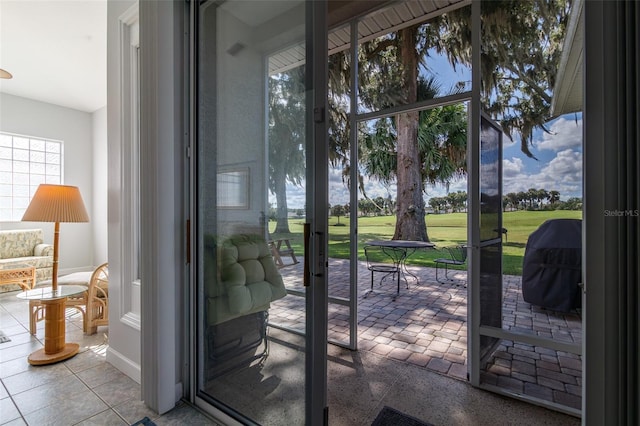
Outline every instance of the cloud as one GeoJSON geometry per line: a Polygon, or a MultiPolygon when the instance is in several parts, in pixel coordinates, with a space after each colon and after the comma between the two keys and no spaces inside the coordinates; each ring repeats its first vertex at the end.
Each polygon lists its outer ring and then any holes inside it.
{"type": "Polygon", "coordinates": [[[540,142],[534,142],[534,146],[539,150],[545,150],[560,151],[568,149],[581,148],[582,144],[582,119],[574,120],[562,117],[555,121],[549,129],[551,133],[543,133],[540,142]]]}
{"type": "Polygon", "coordinates": [[[557,153],[556,157],[550,161],[550,163],[542,169],[541,174],[556,177],[562,177],[562,180],[574,183],[582,181],[582,153],[571,149],[567,149],[557,153]]]}
{"type": "Polygon", "coordinates": [[[524,165],[522,159],[516,157],[512,157],[511,160],[507,159],[503,159],[503,177],[505,178],[516,177],[521,175],[523,168],[524,170],[524,165]]]}
{"type": "Polygon", "coordinates": [[[514,162],[509,160],[504,160],[505,164],[505,169],[503,185],[503,193],[527,191],[529,188],[533,188],[559,191],[563,199],[574,196],[582,196],[582,153],[571,149],[567,149],[560,152],[545,166],[537,173],[530,174],[524,173],[506,173],[507,167],[506,163],[509,162],[509,168],[515,170],[514,162]]]}

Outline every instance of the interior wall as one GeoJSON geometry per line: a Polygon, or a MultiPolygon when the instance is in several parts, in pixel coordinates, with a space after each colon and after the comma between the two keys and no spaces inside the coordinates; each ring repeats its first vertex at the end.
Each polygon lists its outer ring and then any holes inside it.
{"type": "MultiPolygon", "coordinates": [[[[235,233],[234,223],[242,223],[241,227],[246,233],[246,226],[260,227],[260,212],[265,211],[267,189],[265,175],[265,120],[247,120],[247,117],[263,117],[265,101],[256,101],[257,97],[265,93],[264,82],[264,60],[261,52],[255,50],[252,46],[251,31],[247,26],[232,15],[221,10],[217,18],[217,49],[218,53],[216,94],[217,140],[213,142],[216,147],[218,171],[249,168],[249,206],[245,209],[220,209],[216,211],[218,223],[228,223],[227,231],[235,233]],[[239,51],[234,51],[232,47],[242,45],[239,51]]],[[[218,232],[226,231],[218,228],[218,232]]]]}
{"type": "Polygon", "coordinates": [[[107,107],[106,106],[92,113],[93,147],[93,197],[92,202],[93,218],[92,222],[94,241],[93,265],[96,266],[108,261],[107,250],[108,231],[107,218],[107,203],[108,201],[107,192],[107,107]]]}
{"type": "MultiPolygon", "coordinates": [[[[94,215],[93,147],[92,143],[95,133],[93,127],[92,114],[8,94],[0,93],[0,130],[21,135],[61,140],[64,144],[64,163],[63,184],[79,186],[90,219],[90,223],[60,223],[59,260],[60,274],[84,270],[92,270],[94,263],[94,221],[101,220],[94,215]]],[[[44,232],[44,241],[53,243],[54,223],[22,222],[0,222],[0,230],[41,228],[44,232]]]]}

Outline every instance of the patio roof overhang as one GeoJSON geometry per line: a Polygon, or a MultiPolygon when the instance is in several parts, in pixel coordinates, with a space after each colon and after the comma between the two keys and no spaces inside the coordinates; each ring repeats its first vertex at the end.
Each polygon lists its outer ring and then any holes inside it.
{"type": "MultiPolygon", "coordinates": [[[[472,0],[414,0],[406,2],[384,1],[350,1],[329,1],[329,24],[328,49],[330,55],[350,48],[351,43],[350,28],[347,23],[355,18],[360,18],[358,29],[358,41],[362,43],[375,38],[427,20],[447,12],[470,4],[472,0]]],[[[301,41],[269,57],[269,75],[271,75],[297,67],[304,64],[305,52],[304,43],[301,41]]]]}
{"type": "Polygon", "coordinates": [[[583,0],[576,0],[572,6],[571,12],[567,26],[567,32],[564,42],[562,55],[560,61],[556,83],[553,90],[553,95],[551,107],[551,116],[554,118],[567,113],[577,112],[582,110],[583,102],[583,66],[584,44],[584,35],[583,0]]]}

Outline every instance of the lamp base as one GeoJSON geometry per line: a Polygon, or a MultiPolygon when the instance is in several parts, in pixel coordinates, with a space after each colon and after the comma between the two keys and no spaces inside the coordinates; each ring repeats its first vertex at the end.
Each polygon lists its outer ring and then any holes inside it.
{"type": "Polygon", "coordinates": [[[51,354],[47,354],[44,348],[36,351],[30,354],[28,358],[29,364],[34,365],[45,365],[59,362],[70,358],[74,356],[78,353],[79,349],[79,344],[75,343],[66,343],[62,349],[58,352],[51,354]]]}
{"type": "Polygon", "coordinates": [[[54,299],[42,299],[41,302],[44,306],[45,312],[44,348],[33,352],[28,358],[28,362],[32,365],[46,365],[62,361],[72,357],[78,353],[80,346],[76,343],[65,343],[65,323],[66,297],[54,299]]]}

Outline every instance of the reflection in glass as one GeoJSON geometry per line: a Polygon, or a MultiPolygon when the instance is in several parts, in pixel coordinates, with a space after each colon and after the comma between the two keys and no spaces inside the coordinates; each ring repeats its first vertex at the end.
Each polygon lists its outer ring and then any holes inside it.
{"type": "MultiPolygon", "coordinates": [[[[503,287],[502,278],[502,199],[501,176],[502,136],[501,130],[483,116],[481,120],[480,143],[480,233],[480,285],[479,289],[480,309],[480,325],[501,328],[502,324],[503,287]]],[[[482,361],[491,355],[499,343],[499,339],[490,336],[480,335],[480,356],[482,361]]]]}
{"type": "Polygon", "coordinates": [[[501,152],[500,148],[501,140],[501,134],[500,130],[490,125],[488,121],[483,118],[481,126],[480,142],[481,146],[480,151],[480,205],[481,211],[480,238],[481,242],[501,237],[501,223],[500,214],[502,210],[501,184],[500,173],[501,152]]]}
{"type": "MultiPolygon", "coordinates": [[[[274,306],[293,297],[287,289],[302,281],[300,274],[285,279],[284,269],[274,259],[277,242],[286,240],[293,250],[299,250],[301,229],[290,214],[292,208],[300,209],[305,219],[305,203],[294,197],[289,185],[293,184],[297,196],[305,200],[306,147],[306,92],[304,84],[305,1],[244,1],[205,1],[198,4],[197,134],[196,178],[197,232],[197,379],[196,386],[198,397],[226,411],[243,422],[269,423],[278,418],[291,424],[303,424],[305,416],[305,368],[306,346],[304,338],[269,326],[274,306]],[[275,194],[271,205],[270,194],[275,194]]],[[[295,298],[303,302],[301,312],[304,319],[304,298],[295,298]]]]}

